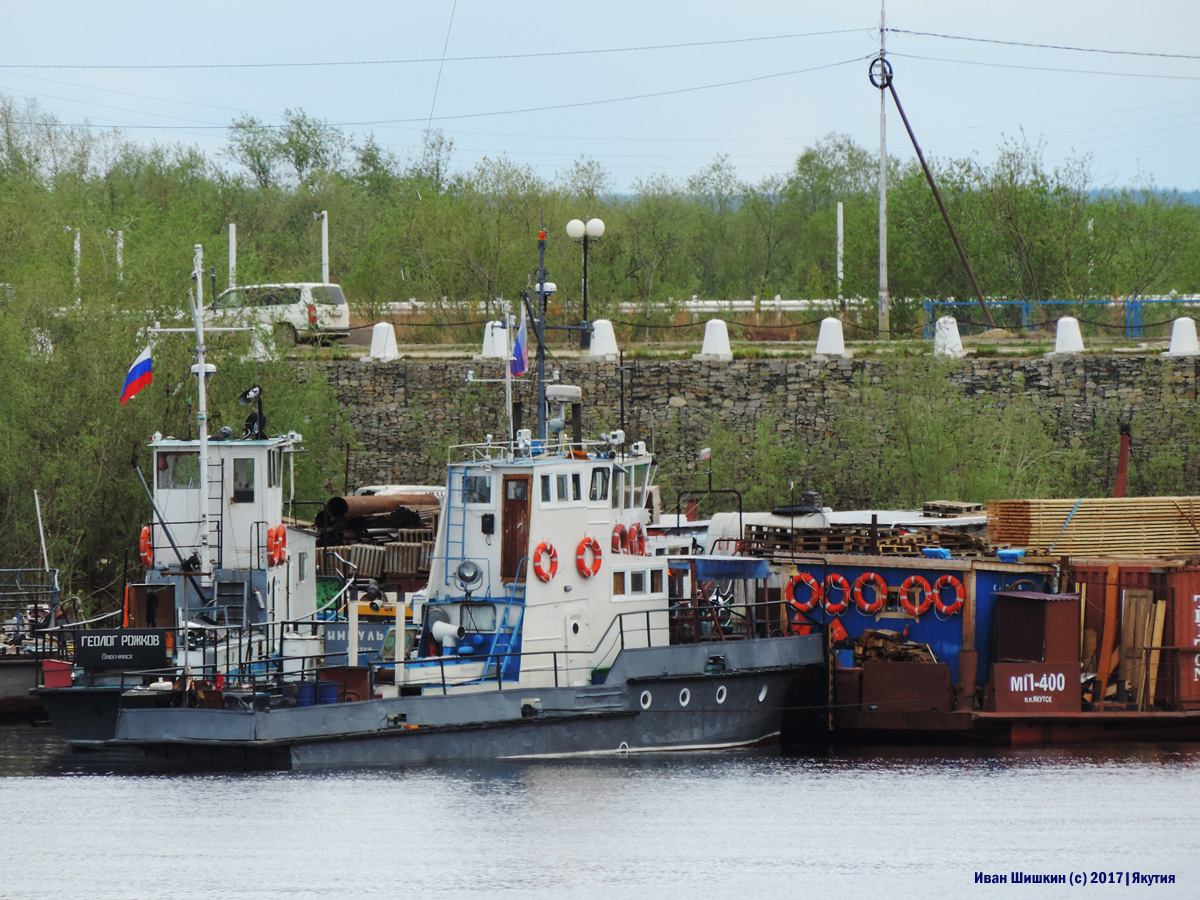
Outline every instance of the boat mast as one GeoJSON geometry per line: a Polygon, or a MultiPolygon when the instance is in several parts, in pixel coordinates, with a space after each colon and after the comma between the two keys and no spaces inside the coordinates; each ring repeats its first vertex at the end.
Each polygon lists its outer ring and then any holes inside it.
{"type": "Polygon", "coordinates": [[[198,407],[197,418],[199,437],[199,458],[201,494],[200,499],[200,514],[201,584],[214,575],[210,541],[210,495],[209,484],[206,385],[207,372],[203,325],[203,246],[197,243],[194,247],[194,276],[196,283],[196,294],[192,308],[197,344],[196,348],[198,387],[198,407]]]}

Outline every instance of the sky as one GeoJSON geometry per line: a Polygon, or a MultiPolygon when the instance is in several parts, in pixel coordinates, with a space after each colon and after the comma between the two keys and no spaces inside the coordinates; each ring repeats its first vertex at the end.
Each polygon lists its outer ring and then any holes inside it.
{"type": "MultiPolygon", "coordinates": [[[[618,191],[635,190],[639,180],[662,174],[681,182],[723,154],[745,183],[788,172],[798,155],[830,133],[846,134],[872,152],[880,146],[880,93],[868,80],[868,66],[881,47],[879,0],[719,0],[563,3],[480,0],[293,2],[213,0],[206,4],[62,1],[11,6],[6,12],[0,93],[19,101],[30,96],[62,122],[120,128],[135,142],[194,145],[216,160],[226,142],[225,127],[241,114],[278,124],[285,109],[302,109],[360,140],[368,135],[402,159],[419,156],[423,130],[430,125],[454,141],[451,168],[463,170],[502,156],[552,182],[583,157],[607,168],[618,191]]],[[[1093,186],[1200,189],[1193,155],[1200,144],[1200,5],[1186,0],[1007,0],[1003,3],[886,0],[886,46],[900,100],[927,158],[991,161],[1006,141],[1040,142],[1050,168],[1088,156],[1093,186]]],[[[912,160],[912,145],[889,98],[885,136],[889,155],[912,160]]]]}

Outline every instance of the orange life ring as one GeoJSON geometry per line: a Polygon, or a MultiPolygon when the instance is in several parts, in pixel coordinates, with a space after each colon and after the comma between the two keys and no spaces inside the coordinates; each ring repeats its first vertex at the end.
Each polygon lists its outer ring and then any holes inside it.
{"type": "Polygon", "coordinates": [[[628,528],[626,536],[626,544],[628,552],[634,555],[642,556],[646,555],[646,539],[644,530],[641,524],[636,522],[628,528]]]}
{"type": "Polygon", "coordinates": [[[593,577],[600,571],[602,560],[601,546],[597,538],[585,536],[578,545],[576,558],[578,571],[586,579],[593,577]],[[589,564],[587,560],[587,554],[590,549],[593,561],[589,564]]]}
{"type": "Polygon", "coordinates": [[[904,581],[900,589],[900,602],[903,609],[911,615],[918,617],[928,612],[933,603],[933,590],[928,580],[919,575],[913,575],[904,581]],[[922,591],[920,603],[914,603],[909,596],[909,591],[915,587],[922,591]]]}
{"type": "Polygon", "coordinates": [[[852,594],[856,605],[860,612],[870,615],[879,612],[885,604],[888,591],[888,587],[882,576],[873,572],[864,572],[854,583],[852,594]],[[868,603],[863,595],[862,590],[869,583],[875,587],[876,597],[874,602],[868,603]]]}
{"type": "Polygon", "coordinates": [[[551,543],[543,541],[535,550],[533,556],[533,566],[535,575],[543,582],[548,582],[555,576],[558,566],[556,550],[551,543]],[[548,555],[548,566],[543,568],[542,559],[543,555],[548,555]]]}
{"type": "Polygon", "coordinates": [[[620,553],[624,550],[626,529],[623,524],[619,523],[613,527],[611,547],[613,553],[620,553]]]}
{"type": "Polygon", "coordinates": [[[154,556],[152,542],[152,532],[151,527],[147,525],[141,528],[139,543],[140,557],[145,567],[150,568],[153,564],[154,556]]]}
{"type": "Polygon", "coordinates": [[[287,559],[287,525],[281,524],[277,527],[276,534],[276,558],[278,563],[281,564],[287,559]]]}
{"type": "Polygon", "coordinates": [[[806,613],[815,609],[823,600],[823,592],[820,583],[810,574],[806,572],[800,572],[789,579],[784,588],[784,596],[788,603],[795,607],[798,611],[806,613]],[[810,592],[807,601],[799,601],[796,596],[796,588],[801,585],[807,586],[810,592]]]}
{"type": "Polygon", "coordinates": [[[959,612],[963,607],[965,600],[965,591],[962,582],[953,575],[947,574],[938,578],[933,585],[933,600],[934,606],[938,613],[945,616],[950,616],[959,612]],[[949,603],[944,603],[941,592],[945,587],[953,587],[955,594],[955,599],[949,603]]]}
{"type": "Polygon", "coordinates": [[[276,565],[278,561],[277,550],[277,529],[273,526],[268,529],[267,533],[266,548],[268,565],[272,566],[276,565]]]}
{"type": "Polygon", "coordinates": [[[823,590],[823,602],[827,612],[836,615],[840,615],[848,609],[852,594],[850,584],[845,577],[837,573],[833,573],[826,578],[823,590]],[[840,602],[831,602],[832,593],[839,588],[843,594],[840,602]]]}

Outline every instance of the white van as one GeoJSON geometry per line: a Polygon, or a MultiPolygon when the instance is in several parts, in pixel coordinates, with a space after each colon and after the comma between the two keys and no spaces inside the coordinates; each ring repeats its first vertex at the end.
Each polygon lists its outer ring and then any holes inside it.
{"type": "Polygon", "coordinates": [[[350,317],[347,302],[339,285],[323,283],[285,283],[240,286],[228,289],[218,296],[206,317],[212,324],[258,324],[271,325],[277,339],[286,344],[292,344],[298,341],[321,341],[346,338],[350,332],[350,317]]]}

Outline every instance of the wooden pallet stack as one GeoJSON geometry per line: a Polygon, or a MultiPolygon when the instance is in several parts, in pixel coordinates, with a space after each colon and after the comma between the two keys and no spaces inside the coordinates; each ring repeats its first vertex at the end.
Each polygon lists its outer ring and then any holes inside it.
{"type": "MultiPolygon", "coordinates": [[[[790,528],[752,524],[747,526],[743,552],[750,555],[785,556],[792,554],[863,554],[872,552],[871,529],[860,526],[836,526],[828,528],[790,528]]],[[[939,547],[951,550],[956,556],[988,553],[990,549],[986,541],[973,535],[950,529],[925,528],[912,531],[896,528],[878,528],[875,532],[875,553],[886,556],[920,556],[922,549],[939,547]]]]}
{"type": "Polygon", "coordinates": [[[949,518],[983,515],[984,509],[982,504],[953,501],[931,501],[923,504],[922,513],[926,517],[949,518]]]}
{"type": "Polygon", "coordinates": [[[1171,558],[1200,554],[1200,497],[1129,497],[1125,498],[1104,498],[1020,500],[990,501],[987,506],[989,539],[993,545],[1018,547],[1054,556],[1092,557],[1119,556],[1171,558]]]}

